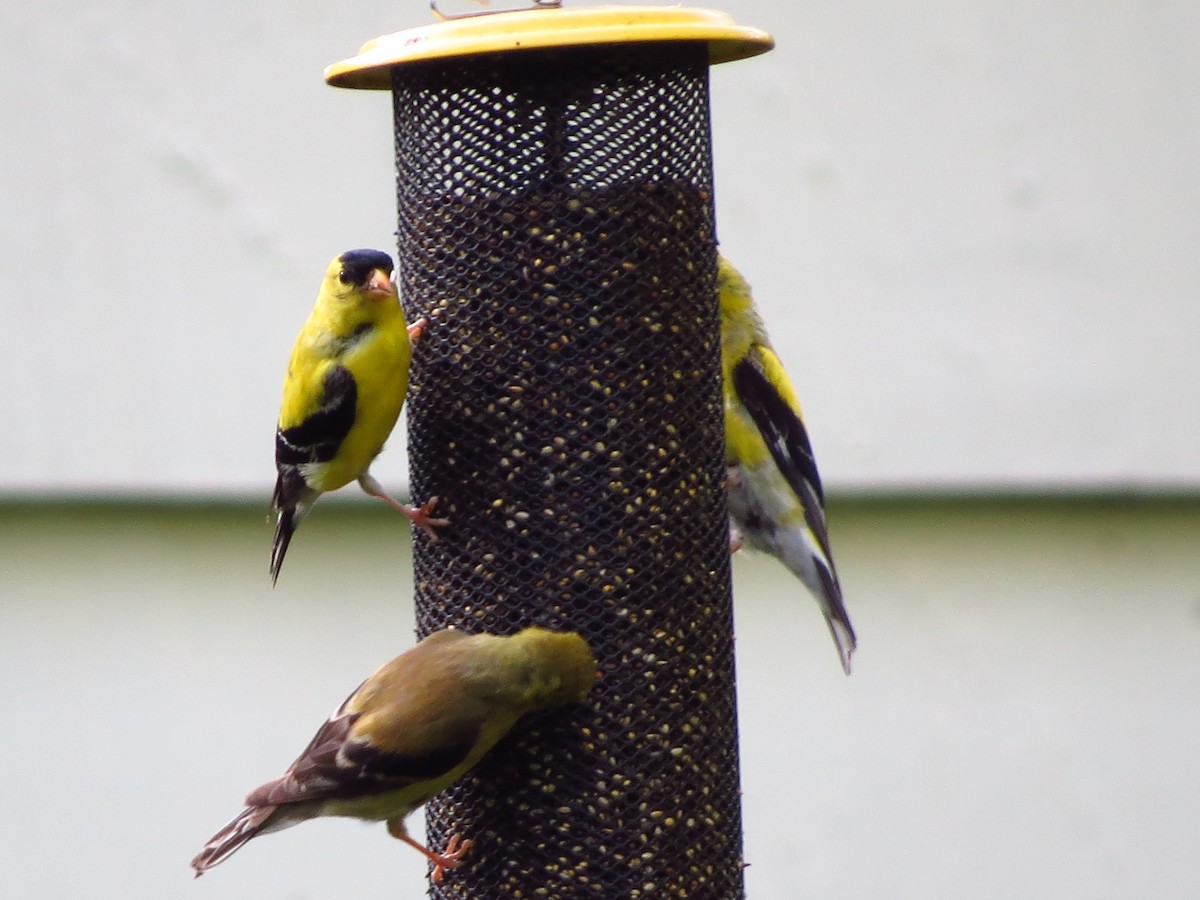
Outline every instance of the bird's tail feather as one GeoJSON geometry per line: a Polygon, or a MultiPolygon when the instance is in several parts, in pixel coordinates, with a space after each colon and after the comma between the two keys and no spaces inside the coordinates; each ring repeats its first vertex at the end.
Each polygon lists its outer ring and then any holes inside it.
{"type": "Polygon", "coordinates": [[[191,863],[197,877],[212,867],[223,861],[249,840],[264,831],[277,807],[273,806],[252,806],[247,808],[213,836],[191,863]]]}
{"type": "Polygon", "coordinates": [[[856,647],[856,637],[850,624],[848,618],[836,618],[829,613],[825,613],[825,618],[839,655],[842,667],[846,675],[851,675],[851,657],[856,647]]]}
{"type": "Polygon", "coordinates": [[[839,582],[831,567],[826,566],[823,559],[814,559],[816,571],[821,584],[821,590],[816,593],[825,619],[838,652],[842,667],[846,675],[851,675],[851,658],[857,646],[856,636],[843,600],[839,582]]]}
{"type": "Polygon", "coordinates": [[[278,514],[271,555],[270,568],[273,584],[277,581],[290,541],[300,523],[311,507],[319,492],[309,488],[302,473],[296,466],[280,466],[272,498],[272,508],[278,514]]]}
{"type": "Polygon", "coordinates": [[[270,561],[270,570],[273,585],[276,583],[289,545],[299,519],[296,508],[279,508],[270,561]]]}

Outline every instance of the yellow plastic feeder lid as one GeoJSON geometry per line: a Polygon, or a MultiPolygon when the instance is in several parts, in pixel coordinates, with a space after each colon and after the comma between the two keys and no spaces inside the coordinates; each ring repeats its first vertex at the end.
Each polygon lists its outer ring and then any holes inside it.
{"type": "Polygon", "coordinates": [[[773,37],[761,30],[737,25],[729,15],[715,10],[677,7],[623,7],[609,6],[574,9],[551,7],[465,16],[393,33],[367,41],[356,56],[332,64],[324,70],[325,81],[332,86],[355,89],[391,90],[391,68],[427,60],[555,47],[642,42],[706,41],[711,65],[750,57],[769,51],[774,45],[773,37]]]}

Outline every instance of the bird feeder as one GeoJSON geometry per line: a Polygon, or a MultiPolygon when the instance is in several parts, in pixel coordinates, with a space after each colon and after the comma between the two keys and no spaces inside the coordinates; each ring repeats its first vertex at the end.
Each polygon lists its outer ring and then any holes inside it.
{"type": "Polygon", "coordinates": [[[427,806],[428,839],[437,850],[457,831],[476,842],[462,867],[431,888],[434,897],[739,898],[744,890],[720,367],[708,66],[768,51],[772,38],[716,12],[683,8],[562,8],[538,2],[533,9],[465,16],[379,37],[325,72],[332,86],[392,91],[396,147],[399,283],[408,320],[425,315],[431,322],[415,353],[407,410],[412,495],[441,498],[436,512],[451,519],[436,542],[418,532],[413,550],[419,634],[447,627],[508,634],[530,624],[581,632],[596,652],[603,674],[586,706],[530,717],[466,777],[427,806]]]}

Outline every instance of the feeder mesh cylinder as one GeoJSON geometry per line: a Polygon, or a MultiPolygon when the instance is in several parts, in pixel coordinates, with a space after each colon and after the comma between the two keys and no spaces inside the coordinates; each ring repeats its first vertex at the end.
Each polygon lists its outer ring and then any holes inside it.
{"type": "Polygon", "coordinates": [[[401,291],[410,321],[426,315],[431,323],[416,349],[408,407],[412,495],[420,502],[436,495],[449,524],[436,542],[419,532],[413,546],[419,635],[447,627],[507,634],[531,624],[580,632],[591,644],[603,673],[586,703],[529,716],[468,775],[426,807],[429,845],[439,850],[455,832],[476,841],[464,864],[430,889],[437,898],[738,898],[744,896],[720,373],[707,57],[702,43],[655,43],[526,51],[398,66],[393,72],[401,291]]]}

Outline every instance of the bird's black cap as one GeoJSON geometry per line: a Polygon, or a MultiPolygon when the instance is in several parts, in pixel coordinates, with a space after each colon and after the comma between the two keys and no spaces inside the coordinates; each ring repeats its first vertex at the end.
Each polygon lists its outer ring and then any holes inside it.
{"type": "Polygon", "coordinates": [[[365,285],[371,273],[377,269],[384,270],[390,277],[394,267],[392,259],[387,253],[372,249],[356,249],[346,251],[338,257],[343,267],[338,279],[344,284],[365,285]]]}

